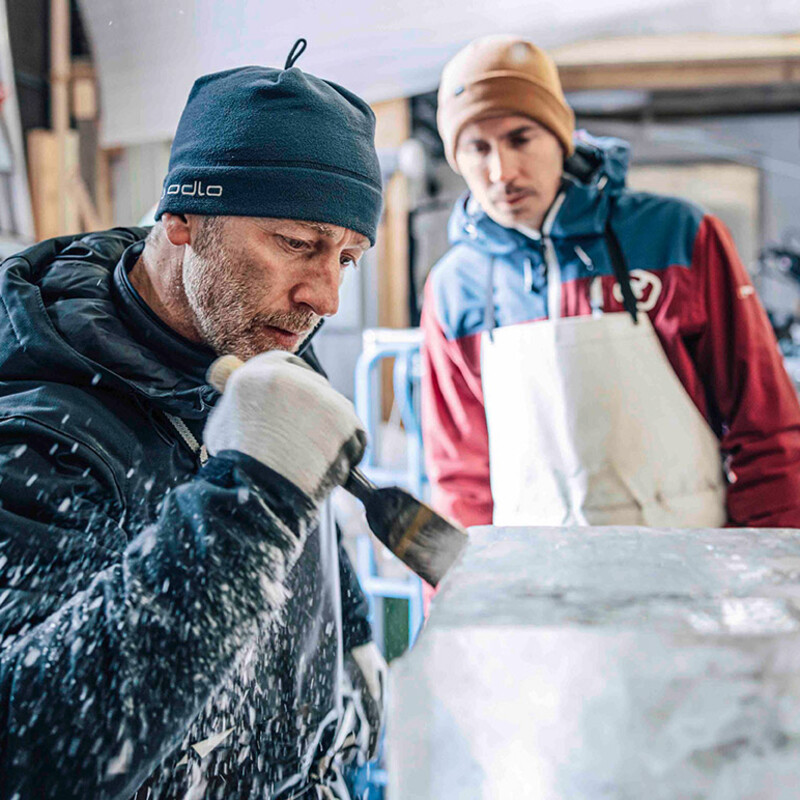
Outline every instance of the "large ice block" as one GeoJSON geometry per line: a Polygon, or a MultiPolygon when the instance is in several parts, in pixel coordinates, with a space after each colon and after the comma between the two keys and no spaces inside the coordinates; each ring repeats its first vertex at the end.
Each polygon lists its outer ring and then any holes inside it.
{"type": "Polygon", "coordinates": [[[391,666],[390,800],[731,800],[797,800],[800,796],[800,531],[758,530],[679,531],[632,528],[485,528],[472,529],[469,549],[447,577],[415,648],[391,666]]]}

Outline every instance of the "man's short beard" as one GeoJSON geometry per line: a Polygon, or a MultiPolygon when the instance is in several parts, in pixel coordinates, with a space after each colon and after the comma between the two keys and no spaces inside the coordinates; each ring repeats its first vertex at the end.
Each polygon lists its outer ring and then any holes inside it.
{"type": "Polygon", "coordinates": [[[205,217],[200,225],[192,247],[193,251],[184,262],[183,276],[186,295],[195,318],[196,325],[206,343],[219,355],[232,353],[245,360],[266,350],[278,349],[279,345],[267,329],[271,326],[298,333],[310,331],[320,318],[312,311],[259,312],[254,309],[250,313],[247,303],[252,294],[252,286],[248,286],[246,265],[238,262],[225,239],[225,220],[217,217],[205,217]]]}

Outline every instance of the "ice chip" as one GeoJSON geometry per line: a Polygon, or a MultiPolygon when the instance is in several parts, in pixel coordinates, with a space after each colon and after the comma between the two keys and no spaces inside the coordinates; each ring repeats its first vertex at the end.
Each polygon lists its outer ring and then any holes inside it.
{"type": "Polygon", "coordinates": [[[129,770],[133,753],[133,746],[130,739],[125,739],[122,744],[119,753],[113,758],[109,762],[107,770],[107,777],[124,774],[129,770]]]}

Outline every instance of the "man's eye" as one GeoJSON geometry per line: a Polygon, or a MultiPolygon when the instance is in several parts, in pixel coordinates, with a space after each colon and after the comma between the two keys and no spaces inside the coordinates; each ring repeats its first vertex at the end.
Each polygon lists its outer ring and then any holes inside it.
{"type": "Polygon", "coordinates": [[[527,137],[523,136],[516,136],[511,141],[512,146],[517,147],[521,147],[528,143],[531,140],[527,137]]]}
{"type": "Polygon", "coordinates": [[[308,247],[308,243],[302,240],[284,236],[280,236],[281,240],[291,249],[301,251],[299,250],[304,250],[308,247]]]}
{"type": "Polygon", "coordinates": [[[343,255],[341,259],[341,265],[345,266],[351,265],[354,269],[358,269],[359,263],[357,259],[352,256],[343,255]]]}

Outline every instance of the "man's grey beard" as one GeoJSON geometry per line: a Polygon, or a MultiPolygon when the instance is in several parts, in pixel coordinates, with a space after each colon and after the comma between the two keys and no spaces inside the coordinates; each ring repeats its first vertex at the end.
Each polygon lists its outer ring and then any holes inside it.
{"type": "Polygon", "coordinates": [[[321,318],[312,311],[248,312],[247,306],[250,290],[223,244],[221,220],[207,220],[203,231],[185,265],[183,272],[186,295],[195,318],[196,325],[205,342],[217,355],[234,354],[245,360],[267,350],[282,348],[267,328],[270,326],[297,333],[309,333],[321,318]]]}
{"type": "MultiPolygon", "coordinates": [[[[273,327],[299,334],[304,335],[299,341],[295,350],[299,348],[321,318],[312,312],[289,311],[283,312],[260,313],[254,316],[248,324],[237,334],[236,341],[238,347],[245,346],[249,357],[267,349],[282,349],[266,328],[273,327]]],[[[235,352],[235,350],[229,350],[225,352],[235,352]]]]}

